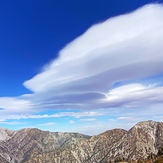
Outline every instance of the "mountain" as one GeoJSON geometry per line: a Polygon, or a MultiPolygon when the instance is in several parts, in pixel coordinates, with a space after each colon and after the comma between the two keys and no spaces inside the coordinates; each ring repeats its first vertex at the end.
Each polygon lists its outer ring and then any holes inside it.
{"type": "Polygon", "coordinates": [[[107,131],[98,135],[93,136],[89,136],[77,133],[65,133],[44,131],[34,128],[30,128],[24,129],[17,131],[11,131],[6,129],[0,128],[0,162],[5,163],[101,163],[116,162],[124,160],[127,161],[133,161],[154,158],[160,153],[162,154],[163,140],[163,122],[146,121],[144,122],[140,122],[133,127],[128,131],[121,129],[115,129],[107,131]]]}
{"type": "MultiPolygon", "coordinates": [[[[15,132],[11,132],[11,131],[5,129],[6,134],[7,133],[13,133],[9,139],[7,135],[5,139],[3,138],[0,142],[0,162],[5,163],[23,163],[28,159],[39,154],[45,153],[62,147],[63,146],[65,146],[70,143],[74,141],[72,140],[78,141],[78,139],[86,138],[85,139],[89,138],[89,136],[88,136],[76,133],[63,133],[55,132],[57,133],[46,131],[42,131],[38,129],[34,128],[26,128],[28,129],[23,129],[15,132]]],[[[5,130],[3,128],[1,134],[5,135],[3,131],[5,130]]]]}
{"type": "Polygon", "coordinates": [[[136,160],[140,159],[141,160],[145,158],[146,158],[152,154],[153,155],[157,155],[158,151],[163,145],[163,123],[156,122],[152,121],[148,121],[144,122],[141,122],[137,124],[127,132],[128,133],[124,135],[120,141],[115,144],[113,150],[112,150],[113,152],[115,148],[118,149],[115,153],[111,153],[113,157],[122,157],[126,159],[124,160],[132,160],[130,159],[136,160]]]}

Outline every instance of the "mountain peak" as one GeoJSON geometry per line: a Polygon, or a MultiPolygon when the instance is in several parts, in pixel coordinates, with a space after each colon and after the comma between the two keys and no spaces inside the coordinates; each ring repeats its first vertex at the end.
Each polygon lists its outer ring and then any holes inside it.
{"type": "Polygon", "coordinates": [[[157,124],[160,123],[152,120],[147,120],[149,121],[145,121],[139,122],[135,125],[141,125],[139,126],[144,125],[148,125],[152,126],[157,124]]]}

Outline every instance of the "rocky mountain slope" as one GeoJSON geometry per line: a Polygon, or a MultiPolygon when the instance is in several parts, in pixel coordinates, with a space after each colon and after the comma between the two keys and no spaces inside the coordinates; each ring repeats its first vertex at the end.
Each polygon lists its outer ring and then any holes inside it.
{"type": "Polygon", "coordinates": [[[98,135],[92,137],[76,133],[63,133],[55,132],[43,131],[36,129],[24,129],[17,131],[9,131],[9,130],[0,128],[0,162],[5,163],[70,163],[101,163],[114,162],[122,160],[128,161],[135,160],[142,160],[146,158],[153,157],[157,155],[159,150],[163,147],[163,122],[145,121],[147,122],[141,122],[137,124],[132,128],[128,131],[122,129],[118,129],[110,130],[98,135]]]}

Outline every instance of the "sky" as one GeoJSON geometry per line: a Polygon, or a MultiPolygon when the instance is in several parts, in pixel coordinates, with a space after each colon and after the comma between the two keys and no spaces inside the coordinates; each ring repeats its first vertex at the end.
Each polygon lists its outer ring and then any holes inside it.
{"type": "Polygon", "coordinates": [[[64,0],[39,0],[9,0],[0,2],[0,92],[0,127],[16,130],[29,127],[56,132],[79,132],[84,134],[93,135],[115,128],[129,129],[138,122],[148,120],[163,121],[163,49],[162,45],[163,39],[163,1],[137,0],[136,1],[126,0],[121,1],[117,0],[84,0],[80,1],[72,0],[68,1],[64,0]]]}

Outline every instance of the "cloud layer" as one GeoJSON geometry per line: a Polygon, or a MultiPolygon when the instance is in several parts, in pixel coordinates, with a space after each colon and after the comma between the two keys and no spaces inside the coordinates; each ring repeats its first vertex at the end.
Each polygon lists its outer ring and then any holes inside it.
{"type": "Polygon", "coordinates": [[[38,112],[39,110],[60,109],[102,109],[100,108],[140,107],[157,104],[163,102],[161,95],[163,92],[163,87],[159,85],[146,85],[140,82],[141,83],[134,82],[134,80],[145,80],[149,77],[163,73],[163,48],[162,44],[163,40],[163,6],[158,4],[150,4],[131,13],[109,19],[104,22],[95,25],[90,28],[83,34],[69,44],[59,52],[59,58],[44,66],[43,71],[27,81],[23,83],[25,87],[33,91],[33,94],[25,95],[15,98],[10,97],[6,102],[6,98],[0,98],[0,108],[2,108],[1,112],[7,110],[13,110],[18,113],[22,113],[27,110],[29,112],[38,112]],[[123,84],[116,88],[113,87],[116,82],[125,83],[126,81],[129,83],[125,85],[123,84]],[[9,108],[7,101],[11,101],[12,103],[9,108]]]}
{"type": "MultiPolygon", "coordinates": [[[[107,93],[111,88],[114,83],[126,80],[133,80],[139,78],[143,78],[163,72],[163,56],[162,52],[163,50],[162,46],[163,38],[163,6],[154,4],[156,5],[148,5],[132,13],[113,18],[99,24],[93,26],[82,35],[62,49],[59,54],[59,58],[48,65],[46,67],[42,72],[23,84],[34,92],[34,98],[40,101],[46,101],[45,105],[48,104],[55,108],[61,107],[66,108],[81,108],[79,107],[88,108],[97,107],[98,101],[102,101],[107,93]]],[[[128,99],[129,102],[134,100],[135,96],[133,99],[128,99]]],[[[106,107],[110,106],[109,101],[106,107]]],[[[119,105],[117,100],[117,105],[119,105]]]]}

